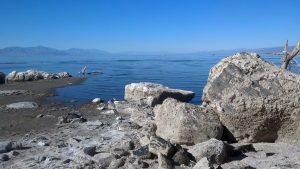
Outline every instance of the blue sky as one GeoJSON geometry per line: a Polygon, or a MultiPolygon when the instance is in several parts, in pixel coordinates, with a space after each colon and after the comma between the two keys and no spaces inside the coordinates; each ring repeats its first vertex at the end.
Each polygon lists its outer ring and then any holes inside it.
{"type": "Polygon", "coordinates": [[[145,51],[188,52],[225,49],[270,47],[282,45],[288,38],[293,45],[300,40],[300,0],[294,0],[0,0],[0,48],[11,46],[34,46],[41,45],[60,49],[73,48],[96,48],[112,52],[133,51],[145,51]]]}

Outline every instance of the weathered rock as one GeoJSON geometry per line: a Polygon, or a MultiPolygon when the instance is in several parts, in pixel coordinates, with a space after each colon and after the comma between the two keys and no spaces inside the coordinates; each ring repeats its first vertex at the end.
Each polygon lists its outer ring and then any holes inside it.
{"type": "Polygon", "coordinates": [[[215,163],[219,165],[221,165],[227,157],[226,146],[223,142],[213,138],[205,142],[199,143],[191,147],[188,151],[190,153],[195,157],[196,161],[198,161],[202,159],[203,157],[207,157],[208,158],[210,162],[215,163]]]}
{"type": "Polygon", "coordinates": [[[0,84],[4,84],[5,82],[5,74],[1,72],[0,73],[0,84]]]}
{"type": "Polygon", "coordinates": [[[14,150],[22,149],[23,147],[24,146],[20,143],[12,141],[4,141],[0,142],[0,153],[4,153],[14,150]]]}
{"type": "Polygon", "coordinates": [[[152,156],[150,152],[149,151],[149,147],[147,146],[143,146],[139,148],[140,149],[135,150],[131,153],[134,153],[132,154],[142,159],[150,159],[152,156]]]}
{"type": "Polygon", "coordinates": [[[205,108],[187,103],[183,103],[171,98],[169,98],[164,101],[162,105],[159,105],[154,108],[155,116],[155,120],[157,127],[156,134],[166,140],[170,140],[171,143],[186,144],[192,145],[201,142],[205,141],[211,138],[221,138],[223,130],[223,128],[220,122],[216,113],[209,108],[205,108]]]}
{"type": "Polygon", "coordinates": [[[90,156],[94,156],[97,152],[96,151],[96,147],[94,146],[90,146],[92,147],[87,147],[83,149],[83,152],[88,155],[90,156]]]}
{"type": "Polygon", "coordinates": [[[148,168],[149,166],[149,164],[145,162],[138,158],[132,157],[130,159],[129,157],[126,161],[125,166],[124,164],[124,169],[126,168],[127,169],[135,169],[148,168]]]}
{"type": "Polygon", "coordinates": [[[213,166],[205,156],[204,158],[203,158],[197,162],[195,166],[194,165],[193,169],[213,169],[213,166]]]}
{"type": "Polygon", "coordinates": [[[276,66],[265,61],[255,54],[240,53],[224,59],[211,69],[207,84],[204,89],[203,94],[203,100],[204,104],[215,108],[220,118],[221,123],[228,129],[228,133],[224,136],[230,139],[230,141],[249,142],[264,142],[285,141],[300,141],[300,82],[300,76],[286,70],[278,68],[276,66]]]}
{"type": "Polygon", "coordinates": [[[123,166],[124,166],[124,165],[126,161],[126,159],[124,158],[119,158],[121,159],[117,159],[112,161],[111,162],[108,168],[109,169],[117,169],[123,166]]]}
{"type": "Polygon", "coordinates": [[[173,164],[172,160],[169,159],[164,155],[160,153],[158,153],[158,166],[159,168],[157,169],[172,169],[174,168],[174,164],[173,164]]]}
{"type": "Polygon", "coordinates": [[[155,136],[151,136],[150,138],[149,151],[157,156],[159,152],[160,153],[170,158],[174,155],[177,150],[176,149],[172,144],[165,140],[159,137],[155,136]]]}
{"type": "Polygon", "coordinates": [[[6,154],[2,154],[0,158],[0,161],[8,161],[9,160],[9,156],[6,154]]]}
{"type": "Polygon", "coordinates": [[[7,81],[32,81],[44,79],[58,79],[71,77],[71,75],[67,72],[61,72],[56,74],[52,74],[42,71],[32,70],[28,70],[24,72],[21,72],[13,71],[6,76],[7,81]]]}
{"type": "Polygon", "coordinates": [[[153,83],[141,82],[143,83],[133,83],[125,86],[125,100],[130,101],[141,102],[153,107],[158,104],[160,104],[168,97],[176,99],[183,102],[187,102],[191,100],[194,96],[194,92],[190,91],[176,89],[172,89],[162,85],[153,83]]]}
{"type": "Polygon", "coordinates": [[[108,153],[100,153],[95,155],[94,154],[93,160],[102,167],[105,168],[107,168],[114,159],[115,161],[115,157],[112,154],[108,153]]]}
{"type": "Polygon", "coordinates": [[[27,109],[38,108],[38,104],[34,102],[24,101],[26,102],[19,102],[6,105],[7,108],[14,109],[27,109]]]}
{"type": "Polygon", "coordinates": [[[183,149],[182,148],[180,149],[174,154],[173,158],[172,158],[175,164],[180,166],[181,165],[189,166],[190,162],[191,161],[195,159],[192,159],[188,152],[187,152],[183,149]]]}
{"type": "Polygon", "coordinates": [[[99,98],[95,98],[92,100],[92,104],[93,103],[97,104],[102,102],[103,101],[99,98]]]}

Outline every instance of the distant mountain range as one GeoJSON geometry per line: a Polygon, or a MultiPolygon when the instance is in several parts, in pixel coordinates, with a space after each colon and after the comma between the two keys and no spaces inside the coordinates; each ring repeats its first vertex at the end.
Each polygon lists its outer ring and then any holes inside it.
{"type": "Polygon", "coordinates": [[[65,50],[61,50],[42,46],[39,46],[35,47],[9,47],[1,49],[0,50],[0,56],[91,56],[106,55],[109,53],[107,52],[95,49],[85,49],[73,48],[65,50]]]}
{"type": "Polygon", "coordinates": [[[198,52],[184,53],[180,53],[158,52],[132,52],[114,53],[110,53],[102,50],[94,49],[85,49],[73,48],[65,50],[61,50],[42,46],[38,46],[36,47],[9,47],[1,49],[0,50],[0,56],[8,56],[6,57],[13,56],[100,56],[117,54],[120,55],[183,55],[181,54],[188,55],[230,55],[234,53],[243,51],[250,52],[281,52],[283,49],[283,47],[271,47],[267,48],[251,49],[239,49],[227,50],[205,51],[198,52]]]}

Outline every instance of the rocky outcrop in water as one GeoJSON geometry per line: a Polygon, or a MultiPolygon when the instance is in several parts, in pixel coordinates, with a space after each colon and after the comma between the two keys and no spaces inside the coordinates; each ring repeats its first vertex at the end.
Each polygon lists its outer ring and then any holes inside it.
{"type": "Polygon", "coordinates": [[[34,70],[28,70],[24,72],[21,72],[13,71],[6,76],[7,81],[32,81],[39,80],[44,79],[42,80],[49,79],[57,79],[73,77],[67,72],[62,72],[54,74],[51,74],[47,72],[34,70]]]}
{"type": "Polygon", "coordinates": [[[5,74],[1,72],[0,73],[0,84],[4,84],[5,82],[5,74]]]}
{"type": "Polygon", "coordinates": [[[214,108],[219,116],[221,123],[225,126],[227,131],[225,135],[229,141],[249,142],[263,142],[286,141],[297,141],[300,137],[300,88],[300,79],[299,75],[294,74],[286,70],[281,69],[265,61],[255,54],[239,53],[235,55],[224,59],[211,69],[208,80],[203,92],[203,100],[204,104],[214,108]]]}
{"type": "Polygon", "coordinates": [[[157,105],[154,109],[155,117],[155,122],[157,126],[156,134],[164,139],[169,140],[173,143],[193,145],[194,144],[208,140],[211,138],[216,138],[220,139],[222,136],[223,128],[216,113],[213,110],[199,106],[187,103],[180,102],[171,98],[167,98],[161,105],[157,105]]]}
{"type": "Polygon", "coordinates": [[[133,101],[147,104],[148,105],[153,107],[158,104],[160,104],[167,98],[173,98],[183,102],[188,102],[194,97],[195,93],[191,91],[182,90],[176,89],[172,89],[168,87],[159,84],[143,82],[141,83],[133,83],[125,86],[125,100],[129,101],[133,101]]]}

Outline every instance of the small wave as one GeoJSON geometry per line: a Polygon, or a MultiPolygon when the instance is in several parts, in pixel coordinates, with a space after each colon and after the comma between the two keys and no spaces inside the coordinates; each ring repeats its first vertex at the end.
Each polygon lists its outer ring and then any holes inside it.
{"type": "Polygon", "coordinates": [[[28,62],[3,62],[1,63],[0,61],[0,64],[4,65],[17,64],[28,64],[28,62]]]}

